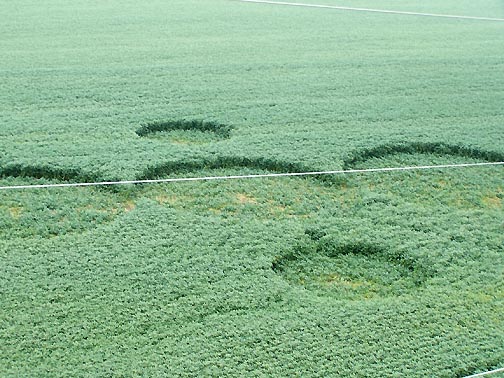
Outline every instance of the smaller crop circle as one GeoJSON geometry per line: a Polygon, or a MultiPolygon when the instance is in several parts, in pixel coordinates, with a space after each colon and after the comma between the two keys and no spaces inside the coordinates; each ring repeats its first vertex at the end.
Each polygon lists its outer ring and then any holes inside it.
{"type": "Polygon", "coordinates": [[[157,121],[146,123],[136,130],[136,134],[141,137],[148,137],[156,139],[167,139],[176,144],[198,144],[207,143],[230,138],[232,129],[231,126],[211,121],[193,120],[166,120],[164,121],[157,121]]]}

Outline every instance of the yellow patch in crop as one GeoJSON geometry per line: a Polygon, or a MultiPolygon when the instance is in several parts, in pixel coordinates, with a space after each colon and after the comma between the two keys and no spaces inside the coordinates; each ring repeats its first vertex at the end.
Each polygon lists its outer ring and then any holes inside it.
{"type": "Polygon", "coordinates": [[[238,193],[236,196],[236,200],[241,204],[257,204],[257,199],[253,197],[243,193],[238,193]]]}
{"type": "Polygon", "coordinates": [[[20,207],[10,207],[8,210],[11,217],[17,220],[18,219],[19,219],[23,209],[20,207]]]}
{"type": "Polygon", "coordinates": [[[368,283],[360,281],[355,281],[349,280],[336,273],[327,274],[320,277],[320,282],[326,286],[336,285],[352,289],[356,289],[365,285],[368,286],[368,283]]]}
{"type": "Polygon", "coordinates": [[[482,199],[483,204],[487,207],[492,208],[501,208],[502,206],[502,199],[495,195],[490,195],[488,196],[484,196],[482,199]]]}
{"type": "Polygon", "coordinates": [[[222,213],[222,209],[216,208],[209,208],[208,211],[209,211],[215,215],[221,215],[222,213]]]}
{"type": "Polygon", "coordinates": [[[275,204],[275,202],[269,199],[268,204],[269,213],[274,216],[283,215],[288,211],[286,210],[288,210],[286,206],[280,205],[275,204]]]}
{"type": "Polygon", "coordinates": [[[176,196],[159,195],[155,197],[155,198],[158,203],[162,205],[165,204],[174,204],[177,200],[176,196]]]}
{"type": "Polygon", "coordinates": [[[123,206],[124,206],[124,210],[125,212],[129,212],[135,209],[136,208],[136,204],[133,201],[129,200],[125,202],[123,206]]]}

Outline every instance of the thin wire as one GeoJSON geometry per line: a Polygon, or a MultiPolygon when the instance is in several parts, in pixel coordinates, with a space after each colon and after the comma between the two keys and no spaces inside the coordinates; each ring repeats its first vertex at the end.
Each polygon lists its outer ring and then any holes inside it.
{"type": "Polygon", "coordinates": [[[317,4],[312,4],[288,2],[283,2],[263,0],[233,0],[236,1],[254,3],[270,4],[279,5],[303,7],[333,9],[351,11],[369,12],[380,13],[392,14],[409,15],[431,17],[436,17],[458,19],[480,20],[485,21],[496,21],[503,22],[504,19],[499,18],[495,18],[471,16],[426,13],[402,11],[388,10],[375,9],[367,8],[360,8],[340,6],[323,5],[317,4]]]}
{"type": "Polygon", "coordinates": [[[500,368],[491,371],[479,373],[472,375],[464,377],[465,378],[471,378],[482,377],[493,374],[501,372],[504,372],[504,368],[500,368]]]}
{"type": "Polygon", "coordinates": [[[380,172],[389,172],[436,169],[475,167],[504,165],[504,162],[491,162],[441,165],[419,166],[395,167],[362,169],[340,170],[327,171],[282,173],[260,174],[222,176],[191,177],[158,179],[116,181],[94,182],[68,183],[52,184],[19,185],[11,186],[1,186],[0,190],[15,190],[32,189],[55,188],[81,187],[100,186],[123,185],[142,184],[165,183],[187,182],[194,181],[229,180],[268,178],[300,176],[337,175],[361,173],[380,172]]]}

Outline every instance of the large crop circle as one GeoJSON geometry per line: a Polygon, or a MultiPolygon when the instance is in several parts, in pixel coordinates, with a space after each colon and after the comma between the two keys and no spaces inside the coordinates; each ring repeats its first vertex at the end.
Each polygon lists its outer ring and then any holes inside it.
{"type": "Polygon", "coordinates": [[[405,294],[424,285],[430,274],[419,263],[400,254],[392,252],[384,246],[356,240],[352,242],[341,242],[328,235],[321,236],[323,232],[309,230],[310,239],[298,245],[293,249],[275,258],[272,265],[273,270],[293,285],[300,286],[318,295],[327,296],[342,300],[352,300],[405,294]]]}

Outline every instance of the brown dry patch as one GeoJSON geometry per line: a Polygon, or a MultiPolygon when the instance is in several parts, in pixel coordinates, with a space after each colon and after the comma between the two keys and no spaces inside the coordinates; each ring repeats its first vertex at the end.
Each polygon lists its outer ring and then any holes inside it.
{"type": "Polygon", "coordinates": [[[19,219],[22,212],[22,208],[20,207],[12,207],[8,209],[9,213],[13,219],[19,219]]]}
{"type": "Polygon", "coordinates": [[[136,208],[136,204],[133,201],[129,200],[125,202],[123,206],[125,212],[129,212],[135,209],[136,208]]]}
{"type": "Polygon", "coordinates": [[[232,210],[225,205],[220,205],[222,206],[208,208],[208,212],[209,211],[215,215],[220,215],[225,214],[229,216],[230,215],[237,215],[238,213],[238,211],[234,210],[232,210]]]}
{"type": "Polygon", "coordinates": [[[492,208],[501,208],[502,206],[502,200],[498,197],[494,195],[491,195],[483,197],[482,201],[485,205],[486,206],[492,208]]]}
{"type": "Polygon", "coordinates": [[[291,207],[277,204],[273,201],[269,200],[268,203],[268,211],[270,216],[284,218],[300,218],[305,219],[313,217],[311,213],[298,213],[293,209],[291,207]]]}
{"type": "Polygon", "coordinates": [[[288,211],[287,207],[282,205],[275,204],[275,202],[271,200],[269,200],[268,203],[269,207],[268,205],[269,212],[270,214],[275,216],[278,215],[284,215],[286,211],[288,211]]]}
{"type": "Polygon", "coordinates": [[[177,202],[177,200],[176,196],[159,195],[155,197],[155,198],[158,203],[162,205],[165,204],[170,204],[172,205],[177,202]]]}
{"type": "Polygon", "coordinates": [[[236,200],[241,204],[257,204],[257,199],[253,197],[243,193],[238,193],[236,196],[236,200]]]}

